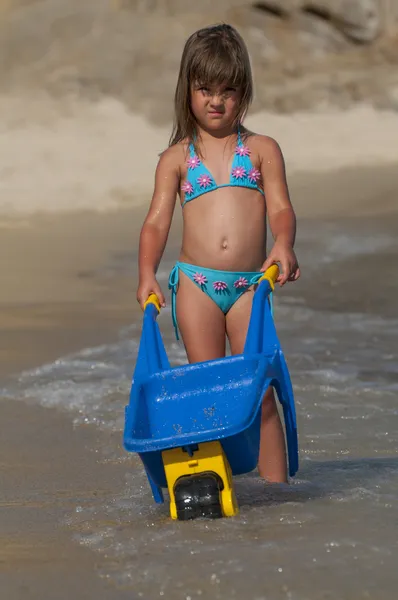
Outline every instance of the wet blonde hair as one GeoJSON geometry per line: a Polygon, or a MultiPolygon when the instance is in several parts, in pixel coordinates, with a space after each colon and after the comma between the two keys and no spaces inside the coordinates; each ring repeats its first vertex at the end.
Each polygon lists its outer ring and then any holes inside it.
{"type": "Polygon", "coordinates": [[[197,124],[191,108],[191,87],[196,83],[208,86],[226,83],[235,86],[241,90],[241,94],[234,125],[237,127],[249,108],[253,97],[253,83],[249,55],[246,45],[239,33],[231,26],[227,24],[221,24],[200,29],[190,36],[186,43],[183,51],[175,94],[175,114],[173,130],[169,142],[169,146],[175,145],[183,140],[188,140],[195,143],[197,124]]]}

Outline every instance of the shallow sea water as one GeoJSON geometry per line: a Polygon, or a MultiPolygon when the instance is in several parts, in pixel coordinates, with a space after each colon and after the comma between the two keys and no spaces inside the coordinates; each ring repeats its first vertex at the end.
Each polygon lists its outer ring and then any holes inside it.
{"type": "MultiPolygon", "coordinates": [[[[139,321],[122,331],[113,344],[87,349],[24,373],[6,383],[1,395],[69,411],[77,427],[85,423],[94,423],[110,438],[103,454],[125,465],[127,483],[110,498],[96,497],[76,508],[67,521],[76,540],[99,554],[100,575],[121,587],[131,588],[131,598],[187,600],[233,599],[252,600],[396,600],[398,584],[397,561],[398,545],[398,313],[397,307],[398,273],[391,268],[398,260],[397,218],[384,221],[328,222],[302,222],[298,252],[304,275],[300,281],[275,294],[275,317],[277,329],[289,366],[295,394],[300,444],[300,471],[290,485],[267,485],[254,473],[235,479],[240,512],[239,517],[217,521],[171,522],[167,508],[154,505],[139,459],[121,453],[112,440],[121,435],[140,332],[139,321]]],[[[185,351],[174,339],[168,308],[159,319],[171,361],[175,364],[185,363],[185,351]]],[[[115,258],[108,270],[110,279],[113,272],[131,268],[132,256],[115,258]]],[[[172,263],[168,254],[160,274],[164,286],[172,263]]]]}

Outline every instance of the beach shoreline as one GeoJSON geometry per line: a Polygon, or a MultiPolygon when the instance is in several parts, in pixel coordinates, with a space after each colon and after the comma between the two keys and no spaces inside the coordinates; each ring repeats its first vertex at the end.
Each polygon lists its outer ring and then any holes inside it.
{"type": "MultiPolygon", "coordinates": [[[[2,280],[0,295],[0,376],[38,365],[82,347],[83,343],[98,344],[138,317],[140,312],[136,299],[138,236],[149,202],[147,196],[147,205],[101,212],[88,210],[66,213],[50,213],[33,216],[10,216],[0,219],[0,273],[2,280]],[[115,266],[121,259],[125,266],[119,273],[115,266]],[[65,331],[67,335],[59,335],[58,331],[65,331]]],[[[350,219],[376,216],[385,218],[398,211],[398,169],[395,164],[370,168],[362,167],[342,169],[325,173],[300,173],[289,178],[290,193],[298,219],[298,234],[300,237],[300,220],[350,219]]],[[[177,257],[181,222],[181,211],[176,210],[168,242],[168,251],[177,257]]]]}
{"type": "MultiPolygon", "coordinates": [[[[138,236],[149,202],[147,197],[147,205],[103,212],[83,211],[15,217],[15,215],[0,219],[0,272],[2,283],[0,294],[0,377],[35,366],[81,348],[83,344],[99,344],[139,317],[140,311],[136,298],[138,236]],[[123,262],[123,270],[115,267],[119,260],[123,262]]],[[[298,236],[300,236],[300,220],[356,219],[376,216],[384,219],[398,211],[398,169],[394,164],[370,168],[362,167],[319,173],[300,173],[289,178],[290,192],[298,219],[298,236]]],[[[181,211],[176,210],[168,242],[168,251],[177,257],[181,222],[181,211]]]]}
{"type": "MultiPolygon", "coordinates": [[[[114,341],[122,328],[140,320],[140,310],[135,298],[137,242],[145,207],[100,213],[92,211],[4,219],[0,228],[0,275],[2,282],[0,297],[0,379],[4,381],[24,370],[37,367],[84,348],[114,341]],[[118,268],[120,260],[125,267],[118,268]]],[[[127,598],[126,590],[110,587],[100,578],[102,558],[72,540],[73,530],[66,524],[72,512],[98,492],[111,499],[113,490],[123,490],[128,469],[118,435],[109,436],[92,426],[73,427],[70,413],[1,399],[0,414],[6,433],[2,435],[1,444],[5,497],[2,503],[3,513],[0,529],[3,587],[8,600],[53,598],[66,599],[72,595],[98,600],[127,598]],[[104,458],[103,449],[111,444],[113,453],[121,459],[108,463],[104,458]]],[[[324,174],[298,175],[291,178],[291,193],[299,218],[313,218],[316,227],[326,219],[353,218],[359,213],[385,215],[396,211],[397,169],[389,165],[373,169],[351,169],[324,174]]],[[[171,232],[171,253],[177,252],[177,236],[171,232]]],[[[180,227],[181,218],[178,213],[173,227],[180,227]]]]}

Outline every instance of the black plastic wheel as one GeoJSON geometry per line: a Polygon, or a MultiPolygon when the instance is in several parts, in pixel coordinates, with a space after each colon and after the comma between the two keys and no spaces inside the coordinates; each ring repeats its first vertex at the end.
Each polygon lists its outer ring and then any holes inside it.
{"type": "Polygon", "coordinates": [[[177,513],[178,520],[188,520],[203,517],[215,519],[223,517],[221,508],[220,491],[223,485],[216,473],[209,472],[196,475],[184,476],[177,480],[174,487],[174,491],[177,513]]]}

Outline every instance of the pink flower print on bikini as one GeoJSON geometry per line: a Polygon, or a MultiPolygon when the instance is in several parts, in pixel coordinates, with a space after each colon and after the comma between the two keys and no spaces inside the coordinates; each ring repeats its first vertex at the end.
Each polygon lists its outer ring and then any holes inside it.
{"type": "Polygon", "coordinates": [[[197,182],[199,184],[200,188],[206,188],[211,186],[212,184],[212,180],[210,176],[206,174],[203,174],[198,177],[197,182]]]}
{"type": "Polygon", "coordinates": [[[226,282],[222,281],[216,281],[213,283],[213,287],[216,293],[221,293],[227,290],[228,287],[226,282]]]}
{"type": "Polygon", "coordinates": [[[235,153],[239,156],[250,156],[251,151],[250,150],[246,145],[237,145],[235,151],[235,153]]]}
{"type": "Polygon", "coordinates": [[[234,286],[237,290],[245,288],[249,285],[249,283],[247,279],[245,277],[241,276],[234,282],[234,286]]]}
{"type": "Polygon", "coordinates": [[[193,275],[193,280],[200,286],[205,286],[207,283],[207,278],[202,273],[198,272],[193,275]]]}
{"type": "Polygon", "coordinates": [[[238,180],[246,177],[246,169],[243,167],[239,166],[232,168],[232,172],[231,172],[233,177],[238,180]]]}
{"type": "Polygon", "coordinates": [[[248,178],[252,183],[256,183],[261,177],[261,173],[260,172],[257,168],[253,167],[252,167],[249,172],[248,174],[248,178]]]}
{"type": "Polygon", "coordinates": [[[186,181],[182,184],[181,188],[183,192],[187,195],[191,195],[193,192],[193,187],[191,182],[187,181],[186,181]]]}
{"type": "Polygon", "coordinates": [[[190,156],[188,160],[187,161],[187,165],[189,169],[193,170],[197,168],[200,164],[200,161],[197,155],[196,154],[191,156],[190,156]]]}
{"type": "MultiPolygon", "coordinates": [[[[247,177],[251,183],[256,184],[260,180],[261,176],[260,172],[257,168],[253,166],[248,172],[247,177]]],[[[249,157],[251,153],[250,149],[247,146],[242,144],[243,145],[237,145],[235,151],[236,154],[241,157],[249,157]]],[[[243,179],[246,175],[246,170],[242,167],[238,166],[232,170],[232,176],[236,179],[243,179]]]]}
{"type": "MultiPolygon", "coordinates": [[[[200,161],[197,155],[195,154],[190,156],[186,163],[188,167],[188,169],[193,170],[194,170],[200,165],[200,161]]],[[[192,183],[187,180],[182,184],[181,189],[185,194],[187,196],[189,196],[193,194],[194,189],[192,183]]]]}

